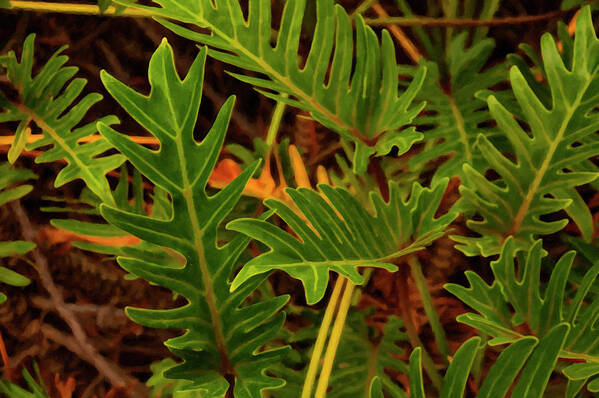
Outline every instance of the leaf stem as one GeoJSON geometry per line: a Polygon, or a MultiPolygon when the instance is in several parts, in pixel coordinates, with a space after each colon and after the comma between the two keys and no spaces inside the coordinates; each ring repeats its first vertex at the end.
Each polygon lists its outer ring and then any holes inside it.
{"type": "Polygon", "coordinates": [[[448,358],[451,354],[445,332],[433,303],[424,274],[423,274],[421,265],[416,256],[410,256],[408,263],[410,267],[410,274],[416,285],[422,301],[424,310],[434,335],[435,341],[443,358],[445,364],[448,365],[448,358]]]}
{"type": "MultiPolygon", "coordinates": [[[[276,137],[279,130],[284,112],[286,107],[285,103],[281,101],[277,101],[277,103],[273,112],[270,125],[267,133],[266,142],[269,148],[272,148],[276,140],[276,137]]],[[[283,97],[288,97],[288,94],[282,94],[283,97]]]]}
{"type": "Polygon", "coordinates": [[[329,330],[339,299],[342,288],[346,279],[340,275],[336,281],[332,294],[326,309],[324,315],[317,337],[311,357],[303,387],[301,398],[310,398],[313,386],[315,382],[320,360],[328,334],[329,330]]]}
{"type": "Polygon", "coordinates": [[[349,310],[354,289],[356,285],[346,279],[345,288],[343,295],[333,327],[325,355],[322,369],[315,394],[315,398],[325,398],[329,380],[332,370],[336,353],[345,324],[345,320],[349,310]]]}
{"type": "Polygon", "coordinates": [[[423,368],[431,381],[435,389],[440,392],[443,384],[441,376],[437,370],[434,362],[426,349],[419,336],[410,313],[408,283],[408,271],[406,267],[400,267],[399,272],[398,284],[399,298],[399,305],[401,314],[406,330],[408,337],[413,348],[421,347],[423,368]]]}
{"type": "Polygon", "coordinates": [[[10,2],[11,9],[16,10],[29,11],[45,13],[59,13],[68,14],[91,15],[125,17],[139,17],[143,18],[156,16],[154,13],[143,9],[128,7],[121,11],[114,6],[109,6],[103,13],[100,9],[98,5],[88,4],[57,3],[53,2],[24,1],[12,0],[10,2]]]}

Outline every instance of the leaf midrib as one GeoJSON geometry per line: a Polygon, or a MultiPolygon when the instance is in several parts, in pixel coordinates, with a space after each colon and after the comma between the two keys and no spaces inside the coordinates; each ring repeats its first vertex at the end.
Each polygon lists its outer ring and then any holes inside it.
{"type": "Polygon", "coordinates": [[[504,238],[517,234],[518,231],[523,221],[526,216],[534,198],[547,171],[553,159],[554,154],[562,140],[569,123],[577,109],[580,105],[582,98],[593,79],[594,75],[592,73],[587,79],[584,86],[579,92],[574,103],[570,106],[566,107],[567,111],[567,115],[563,120],[555,138],[551,143],[546,156],[536,173],[532,183],[523,202],[515,216],[513,225],[504,238]]]}
{"type": "Polygon", "coordinates": [[[449,101],[451,110],[454,117],[456,121],[456,129],[458,132],[464,148],[464,152],[465,158],[467,163],[472,163],[472,153],[469,144],[468,135],[465,129],[465,125],[463,117],[452,95],[446,94],[449,101]]]}
{"type": "Polygon", "coordinates": [[[193,199],[193,192],[194,184],[189,180],[187,172],[187,163],[181,137],[183,132],[177,120],[175,119],[178,134],[175,140],[176,147],[182,178],[182,185],[181,193],[185,201],[192,228],[193,238],[193,245],[196,251],[197,258],[205,293],[205,299],[209,309],[218,350],[220,354],[223,367],[223,372],[229,371],[229,364],[224,335],[218,312],[213,285],[205,254],[203,238],[203,230],[198,222],[198,216],[193,199]]]}

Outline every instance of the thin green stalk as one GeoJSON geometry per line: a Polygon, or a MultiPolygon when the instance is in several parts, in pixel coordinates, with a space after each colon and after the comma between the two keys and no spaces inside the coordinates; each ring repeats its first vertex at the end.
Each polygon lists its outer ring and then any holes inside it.
{"type": "Polygon", "coordinates": [[[126,17],[151,17],[155,15],[151,12],[146,10],[128,7],[123,10],[119,10],[114,6],[109,6],[103,13],[100,9],[98,5],[88,4],[57,3],[51,2],[24,1],[10,0],[10,8],[14,10],[19,10],[46,13],[78,14],[83,15],[100,15],[126,17]]]}
{"type": "Polygon", "coordinates": [[[446,335],[435,308],[428,287],[427,283],[422,271],[421,265],[416,256],[411,256],[408,260],[411,276],[415,282],[423,303],[423,307],[434,335],[434,337],[440,352],[446,365],[448,365],[448,358],[451,354],[446,335]]]}
{"type": "Polygon", "coordinates": [[[356,15],[360,15],[369,9],[373,3],[378,0],[365,0],[352,12],[351,17],[355,17],[356,15]]]}
{"type": "Polygon", "coordinates": [[[420,339],[416,328],[414,324],[410,313],[408,283],[408,275],[406,267],[401,267],[398,272],[399,272],[398,284],[400,313],[406,329],[406,333],[413,348],[421,347],[422,351],[422,365],[434,388],[439,392],[441,392],[443,384],[443,380],[425,346],[420,339]]]}
{"type": "MultiPolygon", "coordinates": [[[[282,119],[286,106],[285,102],[278,101],[276,105],[271,118],[271,122],[267,133],[266,142],[269,148],[273,146],[276,140],[276,137],[280,127],[282,119]]],[[[284,97],[287,97],[287,94],[283,94],[284,97]]]]}
{"type": "Polygon", "coordinates": [[[303,387],[301,398],[310,398],[320,363],[320,360],[328,334],[330,327],[339,299],[342,288],[346,279],[340,276],[337,279],[323,318],[317,337],[311,357],[303,387]]]}
{"type": "Polygon", "coordinates": [[[322,369],[315,394],[315,398],[325,398],[329,380],[332,370],[336,353],[345,324],[345,320],[349,310],[352,296],[355,285],[350,281],[346,279],[345,288],[343,295],[331,334],[325,355],[322,369]]]}

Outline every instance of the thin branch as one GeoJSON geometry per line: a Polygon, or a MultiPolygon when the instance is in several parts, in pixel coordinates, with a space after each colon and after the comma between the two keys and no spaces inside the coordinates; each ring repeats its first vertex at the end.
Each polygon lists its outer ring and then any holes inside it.
{"type": "MultiPolygon", "coordinates": [[[[158,145],[161,143],[155,137],[141,136],[128,136],[129,139],[134,142],[143,145],[158,145]]],[[[15,138],[15,135],[9,135],[7,136],[0,136],[0,146],[11,146],[15,138]]],[[[94,142],[104,138],[98,134],[94,134],[82,138],[77,142],[82,143],[94,142]]],[[[27,138],[27,143],[33,143],[43,138],[44,138],[44,134],[32,134],[27,138]]]]}
{"type": "MultiPolygon", "coordinates": [[[[406,52],[413,62],[417,64],[422,57],[421,53],[409,38],[397,24],[389,24],[388,28],[398,42],[406,52]]],[[[377,2],[372,5],[372,9],[378,14],[381,19],[389,18],[389,16],[382,6],[377,2]]]]}
{"type": "Polygon", "coordinates": [[[560,17],[574,11],[571,9],[563,10],[552,11],[544,14],[520,16],[497,18],[485,20],[466,18],[435,18],[423,16],[405,17],[396,17],[364,18],[366,24],[373,26],[382,26],[392,24],[403,26],[445,26],[449,27],[476,26],[489,26],[512,25],[529,23],[541,21],[560,17]]]}
{"type": "MultiPolygon", "coordinates": [[[[40,277],[40,281],[44,288],[48,291],[51,300],[58,313],[68,325],[73,333],[74,339],[68,337],[64,343],[65,347],[81,356],[81,358],[93,365],[97,370],[101,374],[113,385],[119,387],[124,387],[131,383],[132,379],[125,377],[122,369],[116,364],[108,360],[104,357],[88,342],[87,337],[82,327],[74,313],[66,306],[61,292],[55,284],[49,270],[48,259],[43,255],[39,249],[34,248],[31,253],[35,262],[40,277]]],[[[23,237],[29,241],[35,241],[35,233],[28,217],[24,211],[19,201],[15,201],[11,203],[11,207],[18,221],[21,228],[23,237]]],[[[54,332],[53,336],[57,336],[54,332]]]]}
{"type": "Polygon", "coordinates": [[[152,12],[145,10],[129,7],[118,13],[116,6],[110,6],[102,13],[98,5],[86,4],[59,3],[51,2],[25,1],[11,0],[10,3],[11,9],[16,10],[29,11],[45,13],[77,14],[84,15],[91,15],[129,17],[140,17],[142,18],[155,16],[152,12]]]}

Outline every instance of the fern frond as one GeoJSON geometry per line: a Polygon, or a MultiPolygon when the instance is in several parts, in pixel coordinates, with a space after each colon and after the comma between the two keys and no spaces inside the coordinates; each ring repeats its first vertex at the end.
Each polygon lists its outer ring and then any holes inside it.
{"type": "MultiPolygon", "coordinates": [[[[0,164],[0,206],[5,204],[11,201],[19,199],[29,193],[33,187],[27,184],[22,184],[22,182],[32,179],[38,178],[34,173],[29,170],[23,170],[12,168],[10,164],[5,162],[0,164]]],[[[0,258],[16,255],[21,255],[26,253],[35,247],[35,243],[24,241],[5,241],[0,243],[0,258]]],[[[3,266],[0,266],[0,282],[13,286],[25,286],[29,284],[30,280],[24,276],[3,266]]],[[[6,302],[7,296],[2,293],[0,293],[0,303],[6,302]]]]}
{"type": "Polygon", "coordinates": [[[584,276],[573,297],[566,296],[566,288],[575,252],[571,251],[563,255],[555,265],[543,295],[540,286],[541,261],[544,254],[540,240],[535,242],[516,270],[515,258],[518,248],[513,238],[508,238],[503,248],[499,259],[491,264],[495,279],[492,285],[488,285],[474,272],[466,272],[470,285],[469,289],[452,283],[445,286],[447,290],[478,312],[461,315],[457,319],[494,337],[490,344],[500,344],[517,340],[523,337],[523,330],[529,330],[532,335],[543,338],[560,325],[566,325],[569,331],[558,354],[559,358],[583,362],[564,369],[564,374],[572,380],[576,381],[599,375],[599,331],[594,326],[599,318],[599,300],[589,292],[599,274],[599,264],[595,264],[584,276]]]}
{"type": "Polygon", "coordinates": [[[86,80],[82,78],[73,78],[79,68],[64,65],[68,60],[67,56],[61,54],[66,47],[57,50],[36,75],[32,76],[34,61],[34,41],[35,35],[31,34],[25,40],[20,62],[12,51],[0,58],[0,66],[6,69],[8,81],[18,93],[18,98],[14,100],[0,90],[0,107],[5,110],[0,115],[0,122],[18,122],[15,140],[9,153],[9,161],[14,162],[24,148],[33,123],[43,131],[43,138],[28,146],[28,149],[36,149],[48,146],[52,147],[36,158],[37,163],[53,162],[60,159],[66,160],[67,164],[56,177],[55,186],[59,187],[80,177],[94,193],[108,203],[114,203],[105,174],[121,165],[126,158],[119,154],[100,156],[112,147],[103,139],[83,144],[78,141],[97,132],[96,121],[111,124],[118,123],[116,116],[107,116],[93,122],[77,127],[90,108],[103,97],[99,94],[93,92],[76,101],[86,85],[86,80]]]}
{"type": "MultiPolygon", "coordinates": [[[[573,48],[571,69],[567,68],[553,38],[548,34],[544,35],[541,41],[543,61],[551,94],[551,108],[547,107],[529,84],[518,67],[513,66],[510,71],[510,79],[515,97],[521,109],[522,119],[530,129],[530,134],[518,124],[511,113],[493,96],[488,97],[490,112],[512,146],[516,157],[515,162],[505,155],[483,135],[478,135],[477,144],[492,168],[501,176],[499,180],[491,181],[480,171],[467,164],[464,165],[465,183],[461,190],[467,208],[482,216],[482,221],[469,220],[467,224],[469,228],[478,233],[480,237],[452,237],[459,243],[457,247],[467,255],[482,254],[486,256],[498,253],[505,239],[510,236],[514,237],[516,245],[520,248],[530,247],[535,237],[557,232],[567,224],[567,220],[548,221],[540,220],[541,216],[564,210],[569,211],[569,206],[581,200],[574,187],[593,181],[599,175],[598,171],[576,171],[569,168],[599,153],[599,142],[594,141],[586,142],[587,137],[594,136],[599,127],[599,113],[596,108],[599,97],[599,58],[595,56],[599,51],[599,42],[594,31],[589,7],[584,7],[580,13],[573,48]]],[[[590,231],[582,226],[593,225],[590,220],[584,223],[578,222],[585,236],[590,237],[590,231]]]]}
{"type": "Polygon", "coordinates": [[[285,221],[297,237],[265,221],[247,218],[235,220],[228,224],[227,228],[243,233],[267,245],[271,250],[249,261],[234,279],[231,288],[235,290],[251,277],[277,269],[282,270],[303,283],[308,304],[316,303],[323,297],[329,281],[329,271],[334,271],[346,277],[356,284],[363,283],[363,278],[357,269],[361,267],[378,267],[393,271],[398,268],[392,262],[402,256],[422,249],[442,235],[445,228],[458,214],[452,210],[438,218],[434,217],[448,182],[446,178],[431,189],[423,188],[419,183],[414,183],[410,197],[407,201],[402,201],[399,187],[394,183],[390,183],[390,198],[387,203],[379,195],[372,193],[370,199],[376,214],[372,216],[345,188],[336,188],[323,184],[319,185],[320,193],[307,188],[287,189],[287,194],[302,214],[302,218],[284,203],[273,199],[263,202],[285,221]]]}
{"type": "Polygon", "coordinates": [[[208,196],[205,189],[221,149],[233,105],[232,97],[224,104],[206,138],[199,144],[192,138],[201,99],[206,49],[201,50],[183,81],[176,72],[171,47],[164,40],[150,60],[149,70],[150,94],[146,96],[136,92],[106,73],[102,72],[102,79],[108,91],[132,117],[160,141],[160,150],[153,151],[138,145],[103,123],[98,124],[101,134],[130,160],[133,165],[152,182],[166,190],[172,199],[170,219],[158,219],[122,210],[103,204],[100,210],[105,219],[117,227],[153,244],[164,246],[182,255],[186,261],[184,266],[174,267],[139,258],[121,257],[117,260],[123,268],[151,282],[165,287],[187,299],[187,304],[179,308],[164,310],[128,308],[126,313],[134,321],[151,327],[180,329],[185,331],[184,335],[168,340],[165,344],[185,362],[165,371],[166,377],[192,380],[190,388],[201,389],[205,397],[224,397],[230,388],[236,397],[261,397],[261,390],[282,386],[284,381],[266,375],[265,370],[284,356],[285,348],[260,351],[261,347],[274,336],[284,320],[284,313],[279,311],[289,297],[278,297],[244,306],[253,290],[264,280],[264,276],[252,278],[234,294],[229,293],[229,279],[239,257],[250,241],[241,234],[223,246],[217,245],[217,227],[238,201],[244,186],[258,166],[247,167],[236,179],[213,196],[208,196]],[[228,380],[235,380],[231,387],[228,380]]]}
{"type": "Polygon", "coordinates": [[[352,22],[344,9],[330,0],[315,1],[317,20],[309,54],[303,66],[298,63],[298,49],[306,1],[301,0],[285,2],[275,47],[271,43],[272,10],[269,0],[250,0],[247,20],[244,16],[241,4],[236,0],[203,0],[191,2],[186,0],[156,0],[161,8],[136,5],[126,1],[117,1],[121,4],[149,10],[163,17],[209,29],[211,34],[199,33],[169,21],[159,20],[163,25],[180,35],[209,46],[211,56],[224,62],[246,70],[266,74],[266,79],[232,73],[235,77],[258,88],[264,95],[310,112],[313,118],[356,144],[354,168],[361,173],[365,171],[369,155],[385,155],[396,145],[401,155],[423,136],[412,128],[397,132],[400,128],[411,123],[412,119],[423,109],[424,104],[410,106],[425,78],[425,68],[420,68],[403,94],[398,91],[398,70],[393,42],[388,32],[384,29],[380,43],[374,31],[359,16],[355,21],[356,33],[353,39],[352,22]]]}
{"type": "Polygon", "coordinates": [[[424,133],[425,149],[410,159],[411,168],[419,168],[424,163],[448,155],[448,160],[438,167],[434,175],[435,179],[447,177],[459,176],[464,180],[462,168],[466,163],[478,170],[484,169],[486,162],[483,154],[475,150],[476,137],[481,134],[490,139],[498,133],[492,127],[479,127],[492,119],[485,101],[479,99],[474,95],[481,90],[486,90],[507,79],[507,68],[503,63],[482,71],[494,48],[494,40],[487,38],[470,47],[466,47],[468,33],[464,32],[454,37],[447,52],[449,83],[448,87],[444,87],[445,78],[441,73],[437,64],[430,62],[426,63],[429,72],[424,84],[416,98],[427,102],[426,110],[434,113],[420,115],[413,121],[421,130],[433,126],[424,133]]]}

